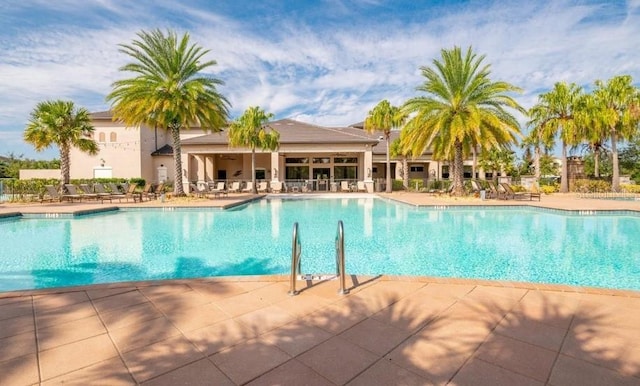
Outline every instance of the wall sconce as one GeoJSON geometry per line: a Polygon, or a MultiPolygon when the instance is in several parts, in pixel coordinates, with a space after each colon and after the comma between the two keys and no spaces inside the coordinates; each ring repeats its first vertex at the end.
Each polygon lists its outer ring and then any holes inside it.
{"type": "Polygon", "coordinates": [[[277,168],[273,168],[273,178],[278,178],[278,170],[277,168]]]}
{"type": "Polygon", "coordinates": [[[100,160],[101,166],[102,167],[106,166],[105,165],[105,160],[101,158],[100,160]]]}
{"type": "Polygon", "coordinates": [[[371,178],[371,168],[367,168],[367,178],[371,178]]]}

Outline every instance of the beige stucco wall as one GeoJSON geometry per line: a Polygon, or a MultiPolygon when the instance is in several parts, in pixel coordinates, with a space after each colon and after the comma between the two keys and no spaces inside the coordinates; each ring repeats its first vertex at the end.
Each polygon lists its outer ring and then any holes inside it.
{"type": "Polygon", "coordinates": [[[60,179],[61,175],[61,169],[19,169],[19,179],[24,180],[36,178],[43,179],[60,179]]]}

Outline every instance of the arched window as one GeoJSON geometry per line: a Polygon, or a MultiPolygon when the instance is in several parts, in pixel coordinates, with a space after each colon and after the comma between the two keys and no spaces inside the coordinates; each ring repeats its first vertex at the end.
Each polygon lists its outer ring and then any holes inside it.
{"type": "Polygon", "coordinates": [[[110,135],[110,142],[117,142],[117,136],[116,132],[111,132],[110,135]]]}
{"type": "Polygon", "coordinates": [[[100,132],[99,134],[99,138],[98,142],[106,142],[106,137],[104,132],[100,132]]]}

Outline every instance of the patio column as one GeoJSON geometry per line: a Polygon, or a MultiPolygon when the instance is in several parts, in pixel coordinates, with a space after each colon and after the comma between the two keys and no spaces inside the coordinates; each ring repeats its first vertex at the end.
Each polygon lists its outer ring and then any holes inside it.
{"type": "Polygon", "coordinates": [[[374,186],[372,176],[373,171],[372,152],[371,146],[367,145],[364,154],[363,161],[364,177],[363,179],[368,193],[374,193],[374,186]]]}
{"type": "Polygon", "coordinates": [[[280,181],[281,179],[282,171],[280,170],[279,159],[279,152],[277,151],[273,151],[275,152],[271,152],[271,181],[280,181]]]}
{"type": "Polygon", "coordinates": [[[205,181],[213,181],[214,179],[214,164],[215,160],[214,156],[209,155],[205,157],[205,181]]]}
{"type": "Polygon", "coordinates": [[[196,178],[197,181],[205,181],[205,156],[199,155],[195,155],[194,158],[195,158],[196,178]]]}

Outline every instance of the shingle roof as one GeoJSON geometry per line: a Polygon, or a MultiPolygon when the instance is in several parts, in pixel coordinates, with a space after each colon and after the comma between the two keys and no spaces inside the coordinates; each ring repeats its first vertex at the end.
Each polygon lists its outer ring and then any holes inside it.
{"type": "MultiPolygon", "coordinates": [[[[269,127],[279,132],[280,136],[280,144],[324,144],[347,143],[353,144],[357,143],[374,145],[378,143],[377,137],[375,138],[360,130],[344,127],[326,127],[305,123],[290,119],[283,119],[275,121],[269,123],[269,127]]],[[[196,137],[183,140],[181,143],[186,145],[193,144],[228,144],[228,137],[226,132],[220,132],[196,137]]]]}
{"type": "Polygon", "coordinates": [[[103,120],[107,119],[110,120],[112,119],[112,112],[109,110],[107,111],[93,112],[89,114],[90,118],[93,119],[99,120],[103,120]]]}
{"type": "Polygon", "coordinates": [[[151,153],[152,156],[169,155],[173,155],[173,147],[167,144],[162,147],[158,149],[151,153]]]}

